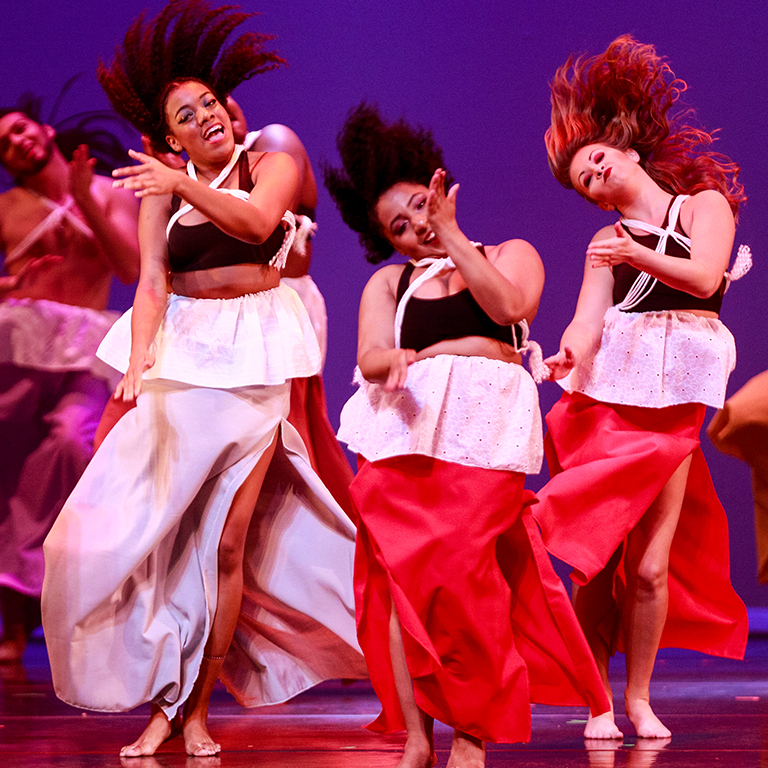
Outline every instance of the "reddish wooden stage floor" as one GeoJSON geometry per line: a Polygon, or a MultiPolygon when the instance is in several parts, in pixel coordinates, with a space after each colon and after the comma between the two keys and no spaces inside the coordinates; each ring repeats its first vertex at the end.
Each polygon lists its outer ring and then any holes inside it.
{"type": "MultiPolygon", "coordinates": [[[[367,683],[326,683],[285,705],[255,710],[240,709],[223,689],[215,693],[211,713],[211,732],[226,750],[217,758],[186,758],[179,740],[166,744],[154,758],[119,759],[117,749],[140,733],[146,718],[146,710],[114,715],[80,712],[58,701],[53,693],[44,645],[40,639],[27,649],[24,668],[0,667],[0,768],[98,768],[124,765],[134,768],[395,768],[403,742],[403,735],[380,737],[361,728],[378,711],[375,697],[367,683]]],[[[675,734],[668,743],[636,740],[624,715],[619,715],[619,725],[627,734],[622,743],[585,744],[581,734],[586,710],[534,706],[532,741],[527,745],[500,745],[489,748],[487,767],[627,768],[768,768],[768,636],[751,637],[746,662],[725,661],[677,651],[662,652],[658,661],[652,693],[656,711],[675,734]]],[[[436,731],[438,766],[446,765],[451,731],[439,726],[436,731]]],[[[616,691],[622,690],[624,671],[619,660],[612,672],[616,691]]]]}

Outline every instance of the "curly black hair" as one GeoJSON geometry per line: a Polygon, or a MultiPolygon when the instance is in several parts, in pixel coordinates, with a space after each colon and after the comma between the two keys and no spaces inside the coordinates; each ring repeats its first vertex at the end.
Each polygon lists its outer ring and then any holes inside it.
{"type": "MultiPolygon", "coordinates": [[[[431,132],[421,127],[413,127],[402,119],[388,124],[383,119],[378,108],[363,102],[351,111],[337,137],[337,145],[343,168],[337,169],[326,163],[322,164],[325,185],[338,208],[345,223],[358,234],[368,261],[375,264],[386,260],[392,256],[394,249],[385,236],[375,213],[375,207],[382,194],[399,182],[407,181],[428,186],[435,170],[445,167],[442,150],[436,143],[431,132]]],[[[453,181],[447,173],[446,189],[453,181]]]]}
{"type": "Polygon", "coordinates": [[[109,67],[100,61],[97,70],[97,76],[114,109],[125,118],[141,133],[149,137],[154,149],[159,152],[171,152],[165,138],[169,132],[165,117],[165,102],[174,84],[192,80],[205,84],[223,104],[234,88],[250,77],[286,63],[276,52],[264,50],[264,43],[275,37],[253,32],[245,32],[224,49],[224,43],[235,28],[256,14],[236,12],[237,6],[227,5],[212,9],[206,0],[172,0],[155,18],[146,21],[146,11],[132,22],[121,45],[116,48],[115,58],[109,67]]]}

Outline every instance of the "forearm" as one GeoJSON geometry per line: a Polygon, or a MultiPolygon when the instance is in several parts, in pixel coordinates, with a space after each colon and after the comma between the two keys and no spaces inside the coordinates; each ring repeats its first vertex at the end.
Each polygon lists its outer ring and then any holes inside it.
{"type": "Polygon", "coordinates": [[[257,244],[263,243],[271,234],[279,223],[282,213],[278,217],[275,213],[267,214],[252,204],[233,196],[211,189],[206,185],[187,176],[183,176],[179,181],[176,192],[186,202],[192,205],[224,232],[245,242],[257,244]]]}
{"type": "Polygon", "coordinates": [[[589,357],[599,344],[602,336],[602,325],[599,329],[592,324],[583,322],[574,318],[562,335],[560,345],[560,350],[570,349],[576,361],[580,362],[589,357]]]}
{"type": "Polygon", "coordinates": [[[167,292],[165,287],[148,281],[144,283],[140,282],[135,295],[131,323],[132,342],[131,347],[131,355],[142,355],[146,353],[154,339],[164,316],[167,300],[167,292]]]}
{"type": "Polygon", "coordinates": [[[722,282],[724,270],[717,270],[713,265],[697,260],[685,258],[678,258],[664,254],[659,254],[644,246],[639,246],[631,263],[634,267],[651,275],[670,287],[683,291],[699,298],[708,298],[716,292],[722,282]]]}
{"type": "Polygon", "coordinates": [[[486,259],[456,225],[438,233],[440,240],[462,276],[473,297],[493,321],[501,325],[511,325],[526,317],[533,308],[529,306],[525,296],[487,258],[486,259]]]}

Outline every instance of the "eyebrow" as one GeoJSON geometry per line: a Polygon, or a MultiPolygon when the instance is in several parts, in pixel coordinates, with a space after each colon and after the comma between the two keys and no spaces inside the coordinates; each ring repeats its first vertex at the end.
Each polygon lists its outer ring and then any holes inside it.
{"type": "MultiPolygon", "coordinates": [[[[596,150],[597,149],[593,149],[590,153],[588,159],[591,163],[592,156],[596,150]]],[[[581,176],[586,172],[582,171],[577,177],[577,181],[581,182],[581,176]]]]}
{"type": "MultiPolygon", "coordinates": [[[[398,214],[392,220],[390,224],[390,230],[393,230],[395,222],[399,219],[403,218],[402,215],[398,214]]],[[[414,198],[418,196],[422,192],[416,192],[408,199],[407,207],[410,207],[414,198]]]]}
{"type": "MultiPolygon", "coordinates": [[[[187,109],[193,110],[193,107],[189,106],[188,104],[184,104],[179,108],[175,114],[176,118],[182,110],[187,109]]],[[[213,95],[211,91],[207,91],[201,94],[199,101],[201,101],[210,95],[213,95]]]]}

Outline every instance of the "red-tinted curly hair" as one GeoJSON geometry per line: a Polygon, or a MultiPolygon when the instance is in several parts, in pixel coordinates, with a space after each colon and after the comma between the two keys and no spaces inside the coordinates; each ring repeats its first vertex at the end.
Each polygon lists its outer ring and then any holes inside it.
{"type": "Polygon", "coordinates": [[[571,162],[576,152],[585,145],[599,143],[623,149],[633,148],[639,153],[641,166],[660,187],[672,194],[692,194],[707,189],[715,189],[726,197],[736,217],[739,207],[746,199],[742,185],[737,181],[739,166],[724,155],[710,150],[715,134],[692,125],[693,111],[689,109],[672,110],[687,84],[675,76],[667,61],[659,56],[653,46],[639,43],[629,35],[623,35],[612,42],[604,53],[591,57],[570,58],[557,71],[550,84],[552,109],[550,126],[545,135],[548,162],[555,177],[564,187],[573,188],[569,174],[571,162]]]}
{"type": "Polygon", "coordinates": [[[169,132],[165,116],[165,102],[173,85],[192,80],[204,83],[222,103],[235,87],[250,77],[286,63],[284,59],[272,51],[264,51],[264,43],[275,37],[247,31],[224,49],[224,43],[235,28],[256,14],[236,12],[237,6],[227,5],[212,9],[206,0],[172,0],[155,18],[146,21],[146,11],[132,22],[121,45],[116,48],[115,58],[109,67],[100,61],[97,70],[97,76],[114,109],[143,134],[149,137],[155,150],[162,152],[171,151],[165,139],[169,132]]]}

